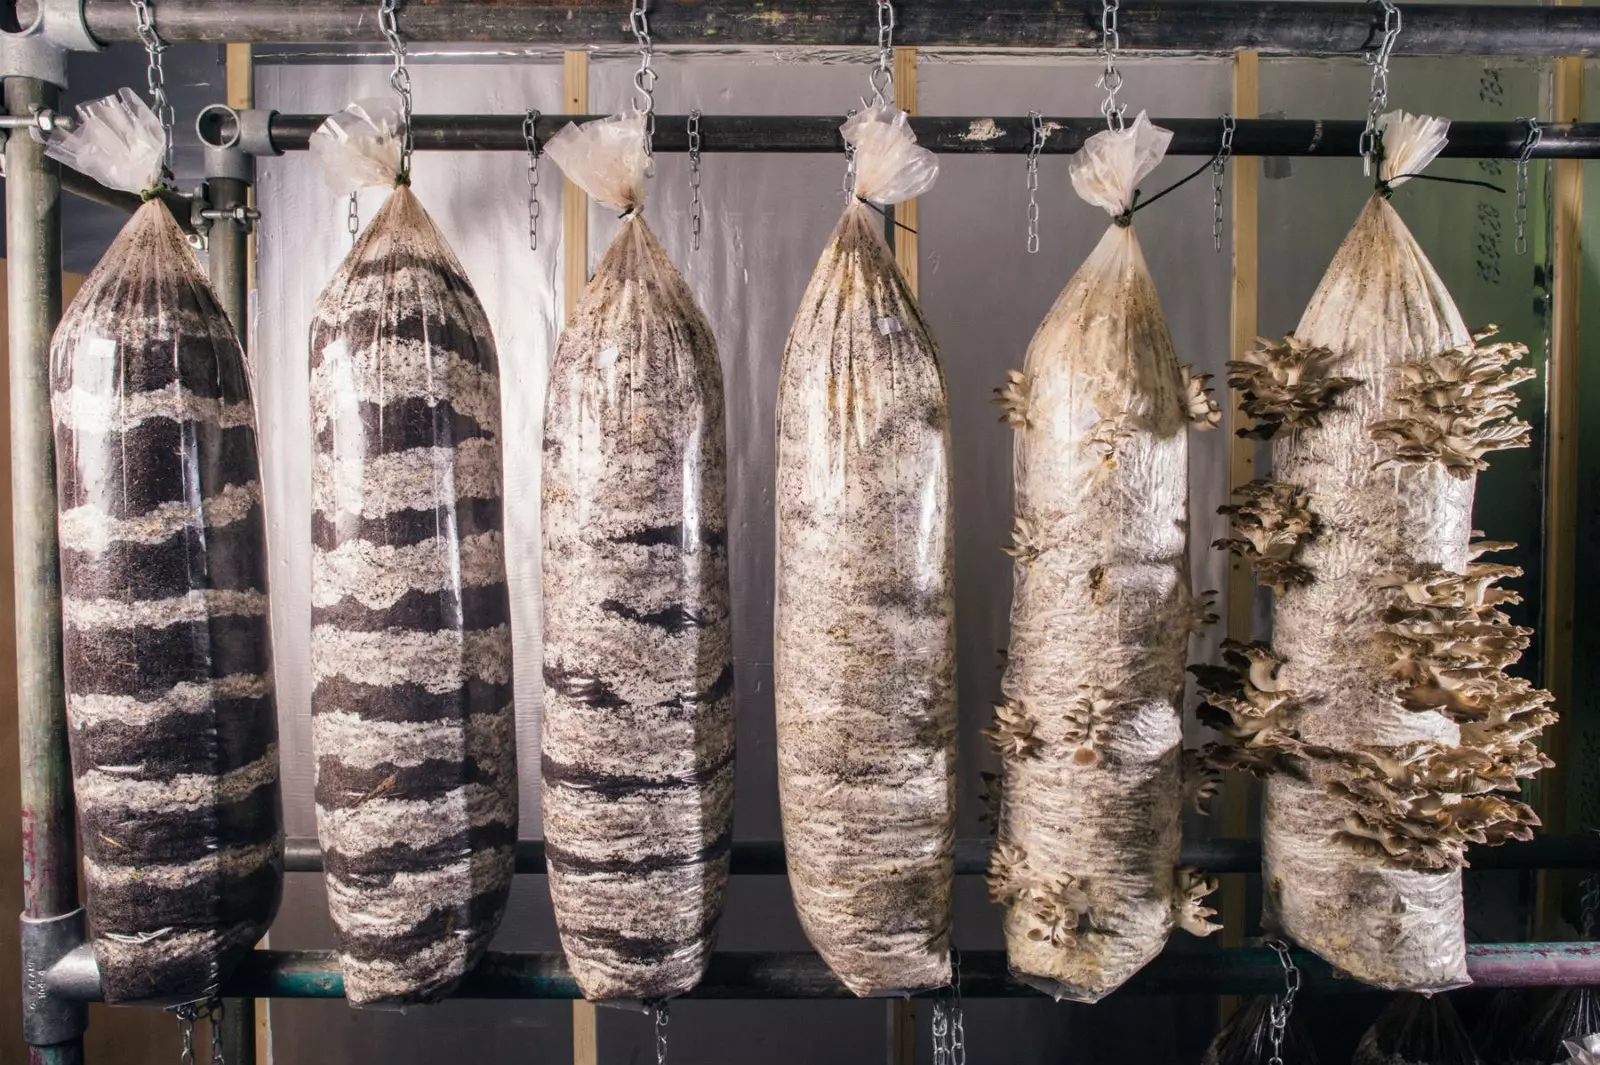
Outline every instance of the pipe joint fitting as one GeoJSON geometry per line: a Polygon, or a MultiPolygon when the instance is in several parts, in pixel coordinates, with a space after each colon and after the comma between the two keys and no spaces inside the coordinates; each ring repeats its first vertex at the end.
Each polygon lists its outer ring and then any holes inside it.
{"type": "Polygon", "coordinates": [[[89,32],[84,15],[83,0],[38,0],[37,13],[31,25],[12,32],[0,31],[0,77],[22,77],[38,79],[63,89],[67,84],[67,53],[71,51],[99,52],[103,47],[89,32]]]}
{"type": "Polygon", "coordinates": [[[49,918],[32,918],[25,915],[20,919],[20,946],[23,992],[23,1032],[25,1041],[32,1046],[48,1046],[72,1041],[80,1037],[87,1028],[87,1012],[83,1002],[59,997],[50,986],[49,975],[61,960],[85,943],[85,911],[80,908],[67,914],[49,918]]]}

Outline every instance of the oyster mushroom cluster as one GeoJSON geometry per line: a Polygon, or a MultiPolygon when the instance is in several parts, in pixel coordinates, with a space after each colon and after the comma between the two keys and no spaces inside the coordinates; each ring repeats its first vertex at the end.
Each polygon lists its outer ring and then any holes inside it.
{"type": "Polygon", "coordinates": [[[1440,463],[1454,478],[1463,479],[1489,467],[1483,456],[1490,451],[1530,446],[1530,427],[1512,415],[1519,400],[1512,389],[1536,376],[1534,369],[1509,367],[1528,353],[1525,345],[1516,343],[1483,343],[1497,334],[1499,327],[1491,325],[1473,336],[1471,342],[1420,361],[1401,364],[1396,371],[1402,381],[1391,400],[1401,416],[1374,423],[1370,428],[1373,438],[1393,449],[1385,464],[1413,464],[1440,463]]]}
{"type": "Polygon", "coordinates": [[[1220,507],[1218,512],[1229,517],[1232,536],[1214,542],[1212,547],[1228,550],[1250,562],[1260,583],[1281,594],[1288,587],[1308,583],[1311,578],[1310,570],[1297,559],[1303,548],[1317,533],[1317,522],[1309,507],[1309,497],[1295,485],[1257,478],[1235,491],[1241,502],[1220,507]]]}
{"type": "Polygon", "coordinates": [[[1278,343],[1259,337],[1255,348],[1227,364],[1229,385],[1240,392],[1240,407],[1256,424],[1238,432],[1242,436],[1270,439],[1280,431],[1320,427],[1322,414],[1332,408],[1340,394],[1359,384],[1359,379],[1331,373],[1341,359],[1328,349],[1307,344],[1290,335],[1278,343]]]}

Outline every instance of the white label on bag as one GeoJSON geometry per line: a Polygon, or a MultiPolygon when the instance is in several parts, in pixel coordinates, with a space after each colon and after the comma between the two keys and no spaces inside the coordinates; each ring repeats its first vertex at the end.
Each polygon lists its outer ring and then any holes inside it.
{"type": "Polygon", "coordinates": [[[595,365],[597,369],[605,370],[613,367],[619,359],[620,353],[619,347],[613,345],[602,349],[595,358],[595,365]]]}
{"type": "Polygon", "coordinates": [[[879,319],[877,324],[881,335],[887,336],[904,332],[900,319],[894,316],[888,316],[879,319]]]}

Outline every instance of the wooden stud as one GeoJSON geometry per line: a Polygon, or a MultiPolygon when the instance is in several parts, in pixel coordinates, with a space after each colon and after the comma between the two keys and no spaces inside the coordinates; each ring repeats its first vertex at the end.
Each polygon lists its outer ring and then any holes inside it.
{"type": "MultiPolygon", "coordinates": [[[[916,295],[919,289],[919,215],[918,200],[910,199],[894,206],[895,221],[893,245],[897,262],[908,283],[912,293],[916,295]]],[[[894,51],[893,68],[895,103],[897,107],[913,115],[918,113],[917,49],[912,47],[896,47],[894,51]]]]}
{"type": "Polygon", "coordinates": [[[916,1065],[916,1001],[908,998],[892,999],[888,1004],[887,1065],[916,1065]]]}
{"type": "MultiPolygon", "coordinates": [[[[1232,280],[1230,303],[1230,353],[1238,359],[1253,345],[1258,331],[1258,197],[1260,163],[1256,157],[1234,157],[1231,172],[1232,280]]],[[[1226,600],[1226,635],[1231,639],[1247,642],[1252,639],[1253,576],[1247,561],[1230,555],[1226,600]]],[[[1222,835],[1234,839],[1249,833],[1251,809],[1257,793],[1253,779],[1241,774],[1228,774],[1221,796],[1222,835]]],[[[1230,493],[1255,478],[1255,441],[1236,434],[1248,421],[1240,407],[1240,392],[1231,389],[1227,425],[1230,454],[1230,493]]],[[[1242,873],[1222,876],[1221,914],[1224,946],[1243,946],[1249,919],[1246,909],[1246,878],[1242,873]]],[[[1243,50],[1234,55],[1232,112],[1235,118],[1254,118],[1259,116],[1259,53],[1243,50]]],[[[1221,1020],[1226,1020],[1241,1002],[1237,996],[1223,996],[1220,1004],[1221,1020]]]]}
{"type": "MultiPolygon", "coordinates": [[[[564,308],[568,316],[574,309],[588,282],[588,197],[573,181],[565,178],[563,186],[563,245],[564,308]]],[[[564,52],[564,105],[567,113],[577,115],[588,114],[589,72],[589,53],[581,49],[564,52]]]]}
{"type": "MultiPolygon", "coordinates": [[[[228,106],[237,110],[253,108],[253,46],[248,43],[231,43],[226,46],[226,101],[228,106]]],[[[253,229],[247,241],[247,293],[253,294],[256,289],[256,237],[253,229]]],[[[256,203],[256,189],[252,182],[249,191],[249,204],[253,207],[256,203]]]]}
{"type": "MultiPolygon", "coordinates": [[[[1544,681],[1560,717],[1545,733],[1543,748],[1556,763],[1540,779],[1540,816],[1546,833],[1566,832],[1568,775],[1565,768],[1571,731],[1568,715],[1573,712],[1573,638],[1578,481],[1580,310],[1582,281],[1581,234],[1583,215],[1583,161],[1553,160],[1552,165],[1553,223],[1551,348],[1547,382],[1547,434],[1545,580],[1545,614],[1543,619],[1544,681]]],[[[1581,112],[1584,60],[1580,56],[1555,59],[1552,116],[1555,122],[1578,121],[1581,112]]],[[[1537,916],[1540,934],[1555,934],[1561,918],[1561,875],[1542,871],[1538,877],[1537,916]]],[[[1576,6],[1577,0],[1557,0],[1558,5],[1576,6]]]]}
{"type": "MultiPolygon", "coordinates": [[[[563,179],[562,242],[564,292],[564,319],[570,318],[588,283],[588,197],[571,179],[563,179]]],[[[563,76],[564,107],[568,114],[581,115],[589,113],[589,53],[582,50],[569,50],[564,53],[563,76]]],[[[576,999],[572,1004],[573,1065],[599,1065],[597,1010],[593,1003],[576,999]]]]}

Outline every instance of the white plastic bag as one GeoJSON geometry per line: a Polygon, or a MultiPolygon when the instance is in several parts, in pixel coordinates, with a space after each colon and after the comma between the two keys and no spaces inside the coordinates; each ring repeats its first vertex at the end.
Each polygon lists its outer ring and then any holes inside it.
{"type": "Polygon", "coordinates": [[[645,149],[645,115],[634,110],[579,125],[569,124],[548,141],[543,150],[560,167],[564,174],[598,202],[619,211],[636,212],[643,207],[645,196],[644,186],[649,162],[645,149]]]}
{"type": "Polygon", "coordinates": [[[1091,136],[1069,162],[1069,173],[1074,188],[1083,199],[1115,216],[1122,215],[1131,205],[1138,183],[1162,161],[1172,138],[1172,132],[1150,123],[1146,112],[1141,111],[1132,125],[1120,131],[1106,130],[1091,136]]]}
{"type": "Polygon", "coordinates": [[[1380,172],[1380,179],[1392,188],[1404,183],[1413,175],[1418,174],[1442,152],[1448,141],[1449,120],[1431,116],[1413,115],[1402,110],[1384,114],[1377,124],[1382,139],[1383,157],[1380,172]]]}
{"type": "Polygon", "coordinates": [[[371,187],[391,188],[399,181],[402,158],[402,114],[397,102],[390,97],[356,101],[337,113],[329,116],[310,138],[310,151],[322,166],[324,175],[337,194],[343,196],[371,187]]]}
{"type": "Polygon", "coordinates": [[[931,189],[938,176],[939,166],[936,154],[917,145],[908,114],[889,105],[881,105],[863,111],[849,118],[842,128],[844,140],[855,148],[856,174],[854,193],[859,198],[883,206],[899,203],[922,195],[931,189]]]}
{"type": "Polygon", "coordinates": [[[45,150],[47,156],[65,164],[110,188],[140,193],[162,185],[166,140],[160,121],[143,99],[129,89],[124,88],[109,96],[79,105],[76,111],[77,121],[71,130],[58,129],[49,136],[45,150]]]}

